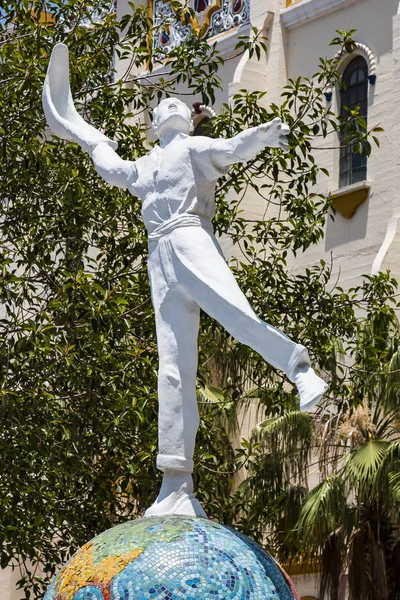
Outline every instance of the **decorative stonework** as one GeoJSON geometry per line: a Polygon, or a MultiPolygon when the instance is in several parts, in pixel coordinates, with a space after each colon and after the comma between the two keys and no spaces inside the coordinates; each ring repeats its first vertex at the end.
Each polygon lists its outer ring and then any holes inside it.
{"type": "Polygon", "coordinates": [[[210,119],[216,117],[216,113],[211,106],[207,106],[199,102],[192,103],[193,110],[192,108],[192,118],[195,126],[201,119],[206,118],[210,119]]]}
{"type": "MultiPolygon", "coordinates": [[[[352,49],[351,54],[364,56],[368,66],[368,77],[369,81],[372,85],[375,84],[376,78],[376,71],[377,69],[375,56],[370,48],[364,44],[359,42],[354,42],[354,49],[352,49]]],[[[334,60],[339,62],[345,58],[349,53],[349,52],[344,48],[335,55],[334,60]]]]}
{"type": "Polygon", "coordinates": [[[153,0],[153,24],[155,31],[153,38],[153,47],[155,51],[160,50],[167,53],[181,44],[185,43],[192,31],[196,31],[203,39],[208,39],[229,31],[249,22],[250,10],[249,0],[191,0],[190,4],[196,14],[196,18],[188,25],[184,24],[177,19],[171,3],[167,0],[153,0]]]}
{"type": "Polygon", "coordinates": [[[186,25],[178,20],[170,3],[162,0],[153,0],[153,25],[155,32],[153,36],[153,51],[159,50],[166,54],[181,44],[186,42],[192,31],[192,24],[186,25]]]}
{"type": "MultiPolygon", "coordinates": [[[[354,45],[350,53],[343,47],[334,57],[334,61],[341,62],[348,56],[362,56],[365,60],[368,66],[368,80],[371,85],[375,85],[377,74],[377,68],[375,55],[369,47],[360,42],[355,42],[354,45]]],[[[328,102],[331,102],[334,88],[334,84],[327,82],[324,93],[325,97],[328,102]]]]}
{"type": "Polygon", "coordinates": [[[208,122],[209,124],[211,118],[216,117],[216,113],[212,107],[204,105],[199,102],[193,103],[192,116],[194,130],[193,133],[194,136],[198,135],[202,135],[212,137],[211,133],[208,127],[208,122]]]}

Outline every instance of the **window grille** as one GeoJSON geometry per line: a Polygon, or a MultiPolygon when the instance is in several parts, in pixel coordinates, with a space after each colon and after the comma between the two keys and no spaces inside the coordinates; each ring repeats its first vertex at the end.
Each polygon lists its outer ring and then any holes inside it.
{"type": "MultiPolygon", "coordinates": [[[[358,56],[349,63],[343,74],[342,80],[345,85],[340,94],[340,114],[343,116],[348,116],[350,111],[359,106],[359,113],[367,122],[368,110],[368,67],[364,57],[358,56]]],[[[355,152],[352,145],[341,147],[340,152],[339,177],[339,188],[365,180],[367,173],[367,157],[355,152]]],[[[345,134],[344,132],[339,136],[341,145],[345,143],[345,134]]]]}
{"type": "Polygon", "coordinates": [[[208,128],[207,125],[210,121],[210,117],[205,117],[200,120],[200,121],[195,127],[193,134],[193,136],[202,136],[211,137],[209,126],[208,128]]]}

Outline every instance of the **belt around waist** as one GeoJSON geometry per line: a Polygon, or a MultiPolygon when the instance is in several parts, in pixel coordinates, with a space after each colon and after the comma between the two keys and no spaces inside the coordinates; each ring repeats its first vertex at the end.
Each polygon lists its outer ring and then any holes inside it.
{"type": "Polygon", "coordinates": [[[148,236],[149,243],[157,241],[162,237],[168,234],[174,230],[181,227],[188,227],[192,226],[201,227],[211,232],[213,231],[211,223],[209,219],[193,214],[184,214],[171,218],[157,226],[148,236]]]}

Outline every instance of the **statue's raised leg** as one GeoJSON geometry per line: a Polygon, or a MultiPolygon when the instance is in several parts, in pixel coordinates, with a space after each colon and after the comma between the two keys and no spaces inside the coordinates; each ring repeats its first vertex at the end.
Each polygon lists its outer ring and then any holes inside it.
{"type": "Polygon", "coordinates": [[[255,349],[268,363],[284,372],[297,387],[300,395],[300,410],[309,410],[320,400],[327,388],[327,384],[317,376],[311,367],[307,350],[301,345],[296,343],[278,329],[261,320],[254,312],[247,299],[240,289],[234,276],[225,261],[215,238],[212,233],[201,227],[177,228],[158,244],[163,246],[163,262],[170,265],[173,270],[173,277],[186,291],[188,295],[206,312],[222,324],[238,341],[255,349]]]}

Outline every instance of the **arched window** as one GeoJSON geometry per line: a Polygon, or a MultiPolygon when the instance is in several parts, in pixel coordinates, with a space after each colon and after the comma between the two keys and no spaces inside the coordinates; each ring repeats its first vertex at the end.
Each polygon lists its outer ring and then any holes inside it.
{"type": "MultiPolygon", "coordinates": [[[[344,71],[342,79],[345,86],[341,91],[341,116],[349,116],[349,110],[352,110],[359,106],[359,114],[367,121],[368,111],[368,67],[365,59],[361,56],[357,56],[348,65],[344,71]]],[[[365,180],[367,172],[367,157],[359,153],[354,152],[352,146],[340,148],[339,187],[342,187],[365,180]]],[[[344,142],[345,134],[340,136],[342,144],[344,142]]]]}
{"type": "Polygon", "coordinates": [[[210,117],[203,117],[198,123],[195,127],[193,134],[193,136],[201,136],[212,137],[211,135],[210,128],[206,126],[210,121],[210,117]]]}

